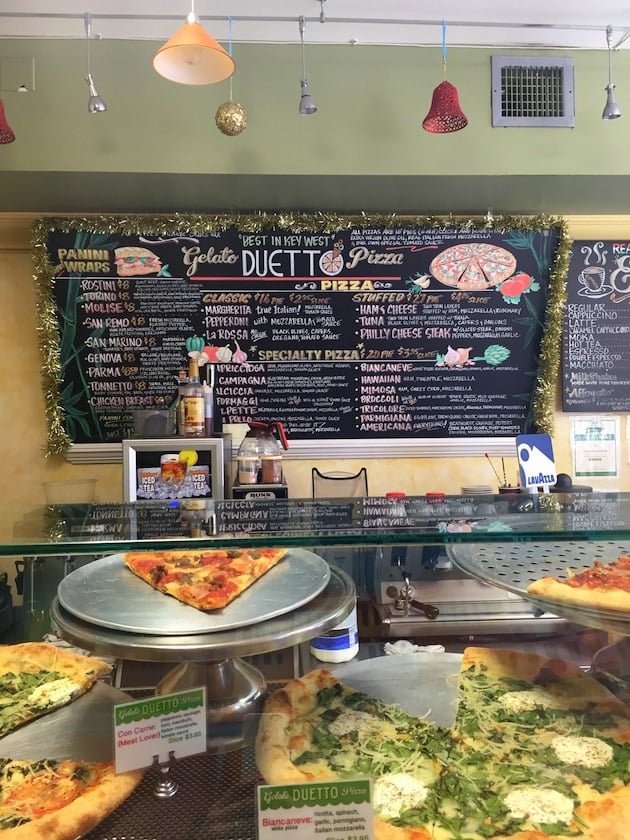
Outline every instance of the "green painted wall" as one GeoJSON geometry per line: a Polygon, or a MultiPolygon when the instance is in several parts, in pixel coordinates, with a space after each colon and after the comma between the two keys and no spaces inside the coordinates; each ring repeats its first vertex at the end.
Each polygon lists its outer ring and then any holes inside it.
{"type": "Polygon", "coordinates": [[[443,79],[439,49],[314,45],[306,51],[309,80],[320,111],[309,118],[297,115],[301,55],[298,46],[234,45],[237,70],[233,80],[234,98],[246,108],[250,122],[245,132],[237,138],[224,137],[214,125],[215,108],[229,97],[229,83],[198,87],[177,85],[161,78],[151,68],[151,58],[158,45],[152,42],[96,41],[92,43],[92,73],[109,110],[100,116],[87,114],[88,89],[84,81],[86,56],[85,41],[0,41],[0,66],[3,57],[33,56],[36,64],[36,92],[26,94],[0,93],[19,141],[0,149],[0,170],[126,172],[294,174],[344,175],[621,174],[626,172],[628,125],[630,118],[630,52],[614,56],[619,104],[627,103],[627,120],[601,121],[608,67],[605,51],[575,54],[576,124],[575,129],[492,128],[490,113],[490,52],[485,50],[449,50],[448,79],[457,86],[470,125],[464,131],[443,137],[426,134],[419,125],[430,104],[432,89],[443,79]]]}

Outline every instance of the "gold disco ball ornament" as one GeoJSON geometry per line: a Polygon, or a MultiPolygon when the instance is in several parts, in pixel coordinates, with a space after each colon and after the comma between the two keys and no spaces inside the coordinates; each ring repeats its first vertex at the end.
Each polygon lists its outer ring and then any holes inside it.
{"type": "Polygon", "coordinates": [[[218,128],[224,135],[231,136],[239,135],[247,126],[247,114],[245,110],[239,103],[229,100],[218,107],[215,117],[215,121],[218,128]]]}

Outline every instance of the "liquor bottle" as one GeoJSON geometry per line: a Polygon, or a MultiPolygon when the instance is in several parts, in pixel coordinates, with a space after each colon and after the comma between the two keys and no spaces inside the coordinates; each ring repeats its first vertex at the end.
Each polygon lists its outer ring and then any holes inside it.
{"type": "Polygon", "coordinates": [[[204,390],[200,381],[198,364],[195,359],[190,359],[188,380],[182,391],[181,406],[182,404],[180,434],[185,437],[203,437],[205,428],[204,405],[204,390]]]}
{"type": "Polygon", "coordinates": [[[178,382],[177,393],[171,409],[173,413],[176,426],[176,433],[181,435],[183,426],[183,404],[182,399],[183,395],[183,391],[187,383],[187,374],[185,370],[180,370],[178,373],[178,382]]]}
{"type": "Polygon", "coordinates": [[[204,399],[205,431],[205,436],[210,436],[214,434],[214,389],[210,387],[207,383],[203,383],[204,399]]]}

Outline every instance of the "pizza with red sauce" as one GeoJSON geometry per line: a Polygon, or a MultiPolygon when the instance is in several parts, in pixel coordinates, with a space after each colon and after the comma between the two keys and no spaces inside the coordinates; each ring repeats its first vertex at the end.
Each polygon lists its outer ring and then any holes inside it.
{"type": "Polygon", "coordinates": [[[610,563],[603,563],[596,560],[591,567],[583,570],[569,573],[566,579],[544,577],[533,582],[526,588],[529,594],[560,602],[572,604],[587,608],[624,611],[630,611],[630,557],[623,556],[610,563]]]}
{"type": "Polygon", "coordinates": [[[225,607],[284,558],[285,550],[276,548],[240,549],[176,550],[128,552],[123,555],[124,562],[131,571],[158,591],[165,593],[188,605],[204,611],[217,610],[225,607]]]}
{"type": "Polygon", "coordinates": [[[471,242],[459,244],[446,249],[437,255],[430,264],[429,271],[438,281],[448,286],[470,291],[487,289],[496,286],[509,277],[515,272],[517,263],[515,256],[505,249],[488,243],[471,242]]]}
{"type": "Polygon", "coordinates": [[[113,762],[98,763],[72,760],[62,761],[47,759],[29,761],[0,757],[0,837],[4,840],[75,840],[90,831],[131,795],[142,779],[144,771],[139,770],[116,774],[113,762]]]}

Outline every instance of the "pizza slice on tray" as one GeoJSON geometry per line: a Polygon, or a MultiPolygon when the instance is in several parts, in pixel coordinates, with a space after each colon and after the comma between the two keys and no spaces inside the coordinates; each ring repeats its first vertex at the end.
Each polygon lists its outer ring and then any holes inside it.
{"type": "Polygon", "coordinates": [[[31,642],[0,647],[0,736],[6,735],[18,727],[67,704],[89,690],[98,679],[110,673],[111,667],[108,663],[97,658],[74,653],[46,643],[31,642]]]}
{"type": "Polygon", "coordinates": [[[449,786],[462,791],[449,802],[458,812],[462,827],[478,831],[481,837],[503,836],[541,840],[549,837],[622,838],[615,827],[610,834],[608,823],[612,816],[630,805],[630,747],[630,723],[627,706],[575,664],[530,653],[469,647],[464,654],[459,681],[456,720],[453,732],[457,745],[450,759],[458,779],[449,786]],[[495,834],[488,834],[485,825],[491,825],[495,834]]]}
{"type": "MultiPolygon", "coordinates": [[[[74,840],[97,825],[132,793],[143,777],[143,771],[116,774],[113,762],[60,761],[50,758],[31,760],[14,759],[7,754],[10,739],[0,742],[6,749],[0,751],[0,838],[8,840],[74,840]]],[[[96,658],[74,653],[47,643],[29,642],[0,647],[0,735],[5,735],[56,709],[67,705],[90,690],[97,680],[112,671],[110,664],[96,658]]]]}
{"type": "Polygon", "coordinates": [[[91,830],[128,798],[142,780],[144,770],[115,774],[113,763],[95,763],[80,761],[59,761],[48,759],[30,761],[0,758],[0,839],[5,840],[75,840],[91,830]]]}
{"type": "Polygon", "coordinates": [[[626,840],[630,803],[630,729],[627,706],[574,664],[527,653],[470,647],[464,653],[458,685],[456,719],[451,731],[439,728],[340,684],[331,673],[320,669],[287,684],[268,699],[257,736],[256,755],[259,771],[269,784],[369,776],[374,780],[375,838],[381,840],[537,840],[580,838],[584,840],[626,840]]]}
{"type": "Polygon", "coordinates": [[[566,579],[548,576],[539,579],[531,583],[526,589],[529,594],[553,601],[574,605],[585,609],[630,612],[630,557],[623,556],[610,563],[604,563],[596,560],[590,568],[568,572],[566,579]]]}
{"type": "Polygon", "coordinates": [[[199,610],[210,611],[224,608],[282,560],[287,551],[278,548],[242,549],[226,549],[176,550],[128,552],[123,555],[123,561],[131,571],[155,589],[199,610]]]}
{"type": "Polygon", "coordinates": [[[414,840],[428,840],[432,835],[419,829],[433,823],[436,811],[435,786],[446,765],[451,745],[450,732],[408,714],[398,707],[345,686],[328,670],[319,669],[290,682],[271,696],[266,704],[256,743],[256,759],[259,770],[268,783],[315,782],[344,778],[369,776],[374,779],[373,800],[376,812],[376,837],[405,837],[390,823],[404,811],[414,808],[418,814],[418,832],[413,835],[414,840]],[[393,833],[389,836],[381,832],[391,829],[393,833]]]}

